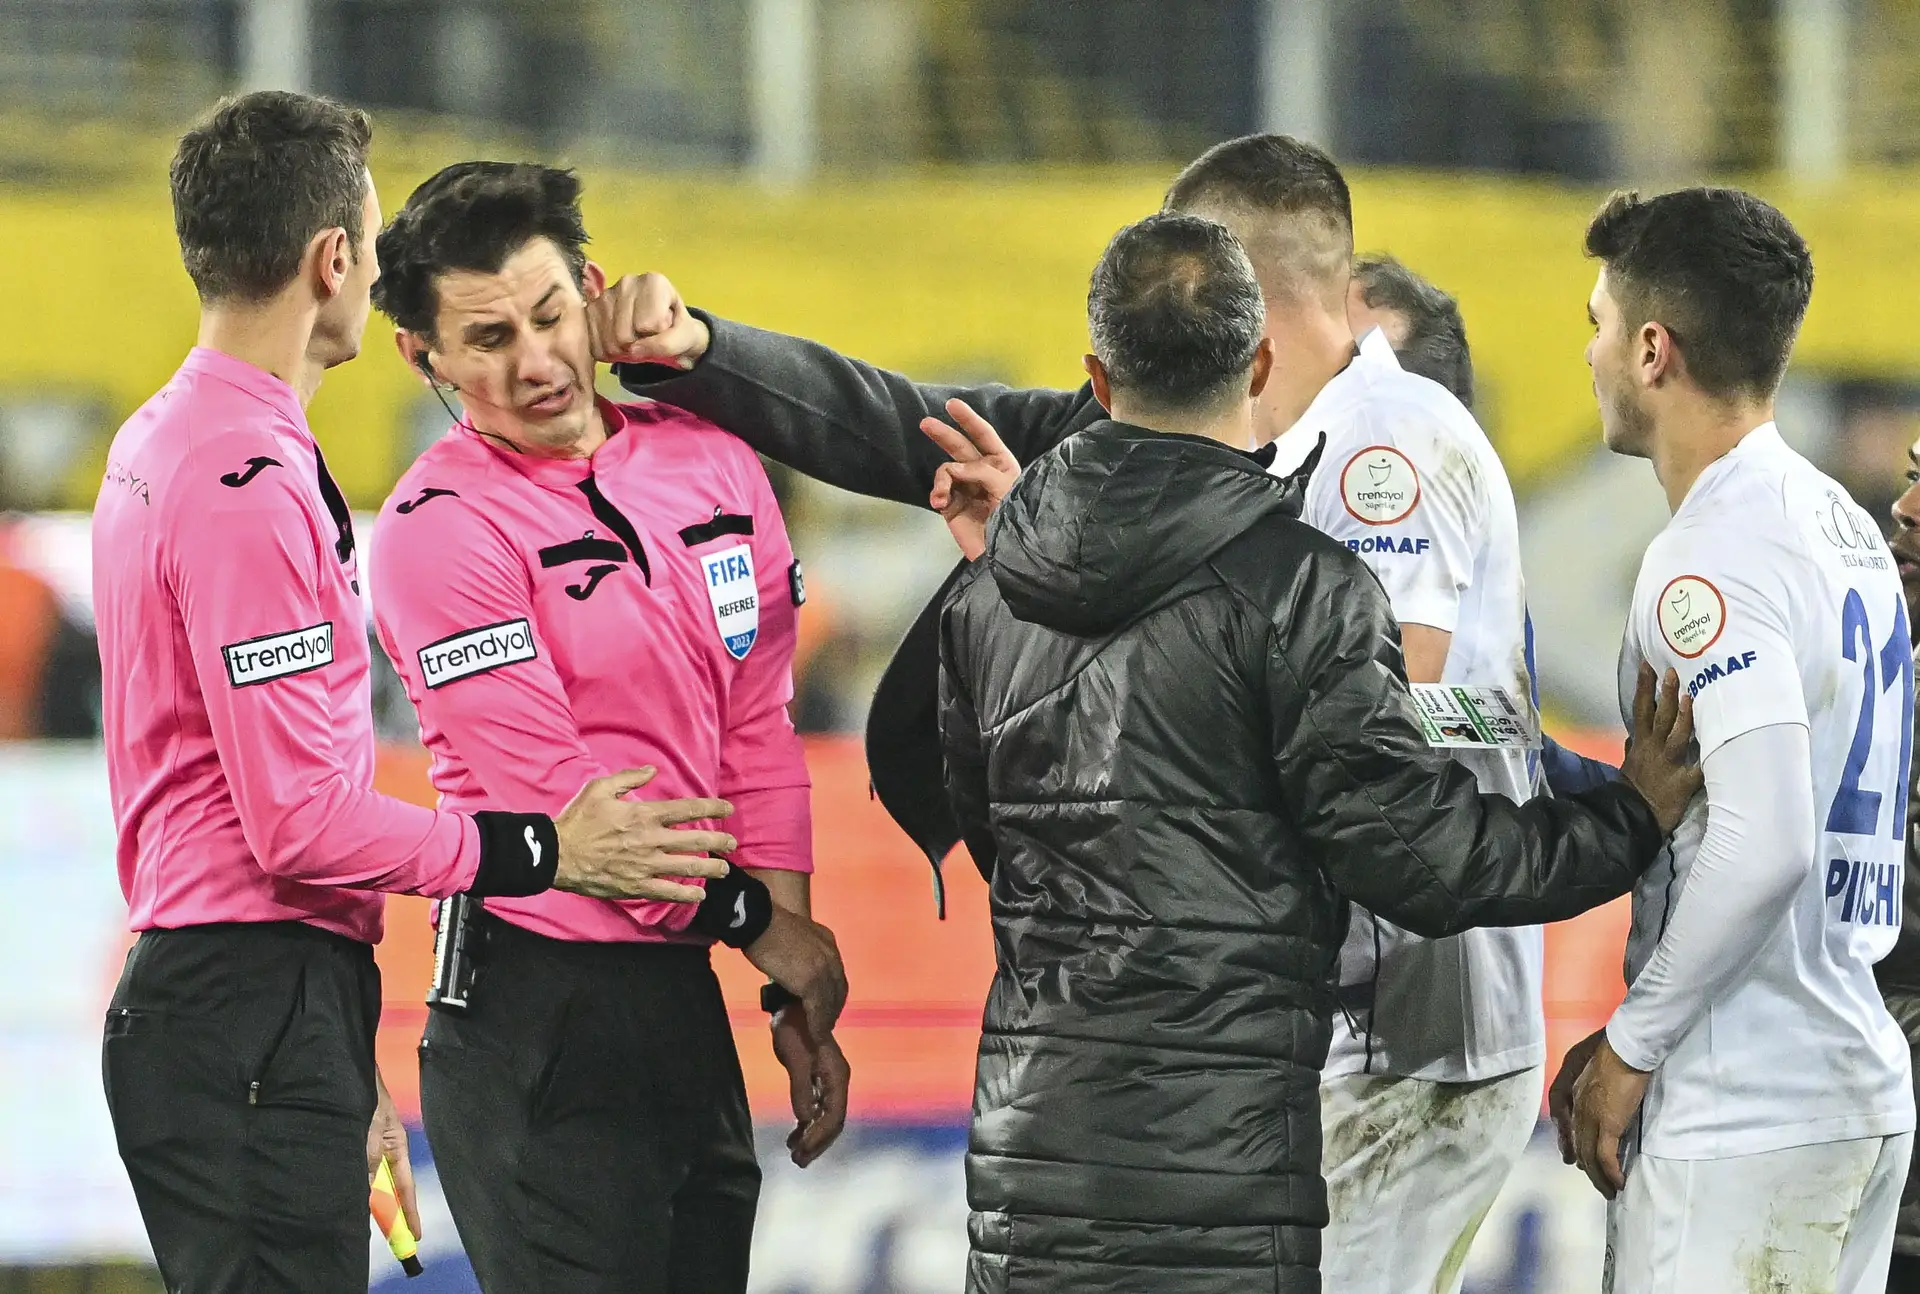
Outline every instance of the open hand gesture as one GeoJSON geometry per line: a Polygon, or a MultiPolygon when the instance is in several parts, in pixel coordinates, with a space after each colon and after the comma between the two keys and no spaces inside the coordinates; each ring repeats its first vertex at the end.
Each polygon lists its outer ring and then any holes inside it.
{"type": "Polygon", "coordinates": [[[966,402],[955,397],[945,404],[954,426],[930,416],[922,420],[921,430],[954,460],[939,467],[928,503],[945,518],[954,537],[969,561],[977,560],[986,549],[986,521],[1016,481],[1022,466],[1007,448],[993,427],[966,402]]]}

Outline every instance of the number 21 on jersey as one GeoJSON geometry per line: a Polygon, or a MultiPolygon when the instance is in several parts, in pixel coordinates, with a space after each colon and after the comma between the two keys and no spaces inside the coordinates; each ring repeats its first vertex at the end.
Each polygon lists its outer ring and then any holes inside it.
{"type": "MultiPolygon", "coordinates": [[[[1880,837],[1883,832],[1897,841],[1905,839],[1908,794],[1907,772],[1912,752],[1915,675],[1908,621],[1903,599],[1894,598],[1892,631],[1876,651],[1865,602],[1858,589],[1848,589],[1842,611],[1842,653],[1847,661],[1859,663],[1863,684],[1859,713],[1836,792],[1825,816],[1826,836],[1880,837]],[[1882,706],[1879,699],[1898,683],[1900,706],[1882,706]],[[1898,758],[1890,767],[1886,760],[1897,742],[1898,758]],[[1890,724],[1898,729],[1892,733],[1883,731],[1890,724]],[[1891,818],[1882,811],[1891,804],[1891,818]]],[[[1891,863],[1855,857],[1833,857],[1826,864],[1825,892],[1830,914],[1841,922],[1860,925],[1898,925],[1901,911],[1902,863],[1897,855],[1891,863]]],[[[1841,848],[1834,852],[1885,856],[1882,850],[1841,848]]]]}

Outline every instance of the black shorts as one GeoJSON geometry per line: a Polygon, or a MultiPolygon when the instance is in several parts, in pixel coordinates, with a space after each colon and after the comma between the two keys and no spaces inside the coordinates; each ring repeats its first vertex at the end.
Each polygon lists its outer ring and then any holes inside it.
{"type": "Polygon", "coordinates": [[[167,1289],[201,1294],[363,1294],[367,1288],[369,1239],[366,1139],[375,1104],[374,1036],[380,1007],[379,977],[370,946],[296,922],[204,926],[142,933],[132,949],[107,1015],[103,1065],[107,1102],[120,1149],[167,1289]]]}
{"type": "Polygon", "coordinates": [[[705,947],[638,943],[600,944],[552,940],[482,914],[478,976],[466,1014],[431,1013],[420,1053],[423,1113],[438,1175],[468,1255],[487,1294],[734,1294],[745,1289],[760,1177],[743,1081],[721,991],[705,947]]]}

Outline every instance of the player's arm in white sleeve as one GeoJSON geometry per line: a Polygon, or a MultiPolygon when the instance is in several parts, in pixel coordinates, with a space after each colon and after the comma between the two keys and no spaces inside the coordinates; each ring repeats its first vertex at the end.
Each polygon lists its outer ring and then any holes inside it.
{"type": "Polygon", "coordinates": [[[1640,1071],[1655,1070],[1720,997],[1741,980],[1781,925],[1797,891],[1815,864],[1813,795],[1808,727],[1784,722],[1740,734],[1721,745],[1704,761],[1708,815],[1704,834],[1668,924],[1652,956],[1606,1028],[1609,1045],[1625,1064],[1640,1071]]]}
{"type": "Polygon", "coordinates": [[[1309,495],[1309,521],[1363,558],[1379,578],[1402,630],[1403,653],[1408,679],[1418,684],[1441,681],[1463,595],[1472,576],[1476,538],[1487,529],[1485,492],[1466,453],[1443,453],[1445,430],[1437,425],[1394,425],[1391,418],[1377,417],[1330,443],[1309,495]]]}
{"type": "Polygon", "coordinates": [[[1631,637],[1656,671],[1676,669],[1693,704],[1695,734],[1705,769],[1706,835],[1652,954],[1576,1076],[1567,1106],[1554,1101],[1563,1148],[1609,1200],[1625,1185],[1619,1150],[1654,1070],[1739,977],[1778,927],[1791,901],[1792,887],[1810,865],[1813,809],[1806,706],[1786,608],[1791,605],[1782,552],[1749,536],[1737,544],[1710,528],[1664,533],[1650,548],[1636,589],[1631,637]]]}
{"type": "Polygon", "coordinates": [[[1638,637],[1656,671],[1675,667],[1694,702],[1694,722],[1706,779],[1707,819],[1702,843],[1654,952],[1607,1027],[1608,1043],[1626,1065],[1645,1072],[1658,1066],[1714,1002],[1736,983],[1784,918],[1796,887],[1814,864],[1814,811],[1807,712],[1786,609],[1789,600],[1776,551],[1681,535],[1663,539],[1649,555],[1644,586],[1655,598],[1634,608],[1638,637]]]}

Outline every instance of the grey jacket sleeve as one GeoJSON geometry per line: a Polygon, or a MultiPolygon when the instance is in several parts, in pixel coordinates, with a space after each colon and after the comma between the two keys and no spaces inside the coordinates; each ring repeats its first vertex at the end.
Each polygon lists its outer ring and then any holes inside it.
{"type": "Polygon", "coordinates": [[[966,676],[965,652],[956,644],[956,620],[965,615],[961,605],[966,587],[980,570],[977,562],[956,585],[941,616],[940,725],[948,797],[965,844],[981,873],[990,884],[998,853],[990,828],[989,802],[983,737],[966,676]]]}
{"type": "Polygon", "coordinates": [[[1470,771],[1428,747],[1418,726],[1387,599],[1374,580],[1340,553],[1315,554],[1300,578],[1293,607],[1320,609],[1311,614],[1282,613],[1269,628],[1267,665],[1275,758],[1282,795],[1336,889],[1359,905],[1419,935],[1438,938],[1473,926],[1533,924],[1565,919],[1626,893],[1663,845],[1664,835],[1645,800],[1628,784],[1617,781],[1566,799],[1537,797],[1523,805],[1479,790],[1470,771]]]}
{"type": "Polygon", "coordinates": [[[735,434],[768,457],[816,479],[858,493],[924,507],[938,466],[948,459],[918,428],[923,416],[942,416],[947,398],[963,397],[994,426],[1015,456],[1025,465],[1103,414],[1089,390],[1017,390],[998,384],[976,387],[924,384],[845,356],[815,342],[749,327],[695,311],[711,329],[711,346],[698,364],[685,374],[660,366],[616,365],[615,374],[631,393],[686,409],[735,434]]]}

